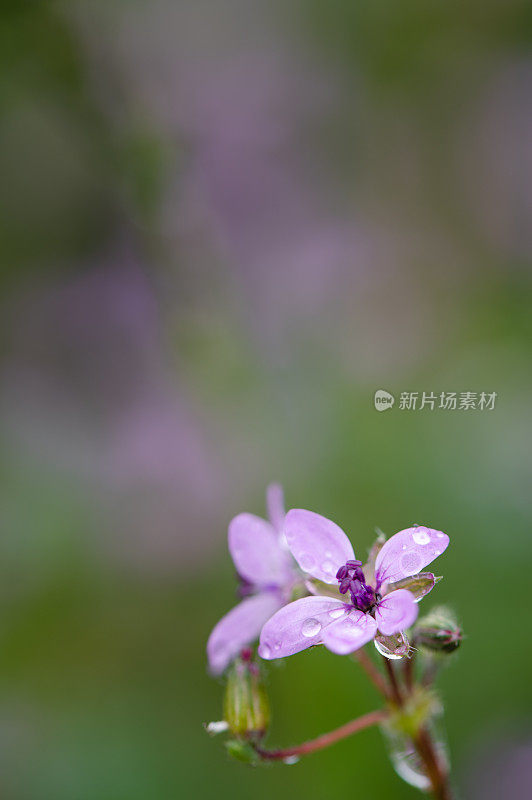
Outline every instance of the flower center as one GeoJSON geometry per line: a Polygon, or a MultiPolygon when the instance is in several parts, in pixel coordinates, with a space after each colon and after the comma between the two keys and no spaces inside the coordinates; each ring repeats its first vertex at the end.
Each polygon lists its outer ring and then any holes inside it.
{"type": "Polygon", "coordinates": [[[350,560],[337,571],[336,577],[339,582],[339,590],[341,594],[345,594],[349,591],[351,596],[351,600],[354,607],[361,611],[365,612],[369,611],[376,605],[377,599],[375,591],[372,587],[366,584],[361,561],[355,560],[350,560]]]}

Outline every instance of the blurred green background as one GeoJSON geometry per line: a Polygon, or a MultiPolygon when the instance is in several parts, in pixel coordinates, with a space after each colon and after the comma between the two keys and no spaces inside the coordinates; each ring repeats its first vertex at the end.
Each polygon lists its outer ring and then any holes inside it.
{"type": "MultiPolygon", "coordinates": [[[[226,523],[241,510],[263,514],[265,485],[273,479],[283,482],[288,507],[311,508],[339,522],[363,555],[377,525],[389,535],[415,521],[445,530],[453,543],[436,568],[445,576],[423,607],[442,601],[454,605],[468,638],[440,682],[456,783],[463,798],[532,797],[530,577],[532,563],[530,484],[531,473],[532,15],[530,3],[313,0],[309,2],[5,1],[0,16],[0,243],[2,296],[1,439],[0,791],[4,800],[141,800],[156,798],[326,798],[344,796],[410,798],[417,792],[395,777],[376,729],[298,763],[258,770],[229,761],[220,742],[207,737],[201,723],[221,717],[222,685],[207,675],[204,647],[212,626],[235,603],[233,570],[226,549],[226,523]],[[372,394],[380,388],[390,391],[498,392],[494,411],[374,411],[372,394]]],[[[375,707],[378,698],[352,662],[318,649],[271,666],[269,681],[273,707],[272,746],[293,745],[375,707]]]]}

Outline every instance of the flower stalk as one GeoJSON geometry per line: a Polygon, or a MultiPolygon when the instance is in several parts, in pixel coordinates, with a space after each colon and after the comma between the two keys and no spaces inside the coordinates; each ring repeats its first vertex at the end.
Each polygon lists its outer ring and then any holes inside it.
{"type": "Polygon", "coordinates": [[[388,688],[383,677],[373,662],[364,649],[361,649],[352,654],[355,661],[359,663],[362,668],[379,693],[384,696],[385,699],[390,699],[388,688]]]}
{"type": "MultiPolygon", "coordinates": [[[[413,681],[413,665],[406,663],[403,672],[405,680],[404,684],[405,696],[401,691],[393,662],[383,657],[384,665],[389,682],[395,708],[395,715],[401,725],[405,727],[411,737],[415,749],[424,767],[430,782],[432,794],[436,800],[452,800],[452,794],[448,779],[448,771],[446,766],[438,756],[431,735],[424,718],[431,719],[430,700],[424,710],[423,705],[426,701],[423,688],[420,691],[421,707],[416,696],[417,687],[413,681]],[[408,708],[408,704],[414,702],[414,709],[408,708]]],[[[412,660],[405,658],[405,663],[412,660]]]]}
{"type": "Polygon", "coordinates": [[[397,679],[393,663],[390,660],[383,656],[383,661],[388,677],[391,697],[393,701],[398,708],[402,708],[403,701],[402,696],[397,679]]]}
{"type": "Polygon", "coordinates": [[[369,727],[381,724],[388,718],[389,714],[387,710],[383,709],[370,712],[316,738],[290,748],[269,750],[256,746],[255,751],[263,760],[284,760],[291,757],[304,755],[324,749],[342,740],[369,727]]]}

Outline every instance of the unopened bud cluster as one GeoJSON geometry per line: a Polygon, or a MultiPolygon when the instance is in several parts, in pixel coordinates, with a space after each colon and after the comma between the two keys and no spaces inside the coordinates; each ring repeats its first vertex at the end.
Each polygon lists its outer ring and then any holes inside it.
{"type": "Polygon", "coordinates": [[[256,741],[261,739],[267,730],[270,717],[268,698],[262,677],[259,665],[252,660],[251,653],[244,652],[240,658],[236,659],[229,670],[226,687],[224,705],[224,718],[228,725],[229,730],[235,737],[256,741]]]}

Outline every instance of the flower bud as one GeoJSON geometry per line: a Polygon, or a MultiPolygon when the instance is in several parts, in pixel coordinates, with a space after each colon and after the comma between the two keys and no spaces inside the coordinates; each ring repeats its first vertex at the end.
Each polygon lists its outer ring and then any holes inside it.
{"type": "Polygon", "coordinates": [[[416,643],[431,651],[444,654],[448,654],[454,652],[459,646],[462,640],[462,632],[452,612],[447,608],[442,606],[434,609],[428,614],[420,619],[416,625],[414,631],[414,635],[416,643]]]}
{"type": "Polygon", "coordinates": [[[247,658],[238,658],[233,664],[229,672],[226,687],[224,705],[224,717],[228,724],[230,732],[241,739],[261,740],[268,727],[270,715],[268,698],[258,664],[247,658]]]}

